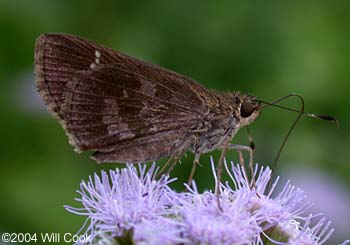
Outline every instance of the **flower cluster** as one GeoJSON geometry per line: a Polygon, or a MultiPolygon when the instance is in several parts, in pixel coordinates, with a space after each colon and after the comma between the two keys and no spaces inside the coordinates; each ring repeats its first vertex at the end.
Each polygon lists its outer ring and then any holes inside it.
{"type": "MultiPolygon", "coordinates": [[[[109,244],[120,241],[137,244],[266,244],[323,244],[330,237],[334,230],[329,228],[330,223],[317,215],[307,214],[311,206],[303,192],[288,182],[281,191],[273,195],[278,179],[268,188],[271,177],[271,170],[267,167],[256,167],[252,178],[255,182],[250,181],[241,165],[228,164],[224,163],[231,181],[224,183],[216,183],[220,188],[219,200],[213,191],[198,192],[194,181],[191,188],[187,186],[188,192],[178,193],[170,189],[168,184],[174,180],[165,175],[159,179],[155,178],[157,171],[155,163],[147,170],[146,165],[129,165],[123,169],[110,170],[108,175],[104,170],[100,177],[96,174],[87,181],[83,181],[78,192],[80,196],[76,200],[82,204],[82,208],[64,207],[70,212],[87,217],[87,221],[79,232],[88,235],[92,244],[109,244]],[[317,220],[316,225],[309,225],[317,220]]],[[[213,159],[211,160],[215,180],[216,179],[213,159]]]]}

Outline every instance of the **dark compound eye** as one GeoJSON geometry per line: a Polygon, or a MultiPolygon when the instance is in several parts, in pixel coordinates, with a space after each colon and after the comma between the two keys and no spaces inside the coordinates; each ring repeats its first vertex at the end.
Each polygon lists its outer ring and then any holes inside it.
{"type": "Polygon", "coordinates": [[[250,116],[253,112],[255,110],[255,106],[254,108],[253,104],[247,102],[243,102],[241,105],[241,111],[240,109],[241,117],[245,118],[250,116]]]}

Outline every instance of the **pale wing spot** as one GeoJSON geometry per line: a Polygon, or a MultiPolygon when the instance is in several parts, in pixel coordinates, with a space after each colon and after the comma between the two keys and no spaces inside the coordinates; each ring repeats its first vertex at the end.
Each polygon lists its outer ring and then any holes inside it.
{"type": "Polygon", "coordinates": [[[158,127],[154,125],[149,129],[150,133],[157,132],[158,131],[158,127]]]}
{"type": "Polygon", "coordinates": [[[105,110],[107,112],[110,114],[112,111],[113,115],[107,115],[103,116],[102,122],[106,124],[108,132],[108,135],[112,136],[116,136],[120,139],[127,139],[132,138],[136,135],[130,131],[127,123],[117,123],[118,119],[119,107],[116,100],[112,98],[104,98],[105,110]]]}
{"type": "Polygon", "coordinates": [[[142,84],[140,92],[141,91],[145,94],[151,97],[154,97],[157,91],[156,86],[154,83],[150,82],[147,80],[142,80],[142,81],[141,85],[142,84]]]}
{"type": "Polygon", "coordinates": [[[135,135],[135,134],[130,132],[129,130],[128,132],[124,132],[119,134],[119,139],[123,140],[124,139],[130,139],[134,137],[135,135]]]}
{"type": "Polygon", "coordinates": [[[90,66],[91,69],[95,69],[98,64],[100,64],[100,60],[101,54],[99,51],[95,50],[95,60],[90,66]]]}
{"type": "Polygon", "coordinates": [[[119,111],[119,107],[117,103],[116,99],[112,98],[104,98],[104,103],[106,110],[106,111],[110,113],[112,110],[114,115],[115,114],[117,115],[119,111]]]}
{"type": "Polygon", "coordinates": [[[136,135],[129,130],[128,129],[128,124],[126,123],[122,123],[120,124],[114,124],[110,125],[107,127],[108,133],[110,136],[114,136],[112,135],[118,136],[118,137],[120,140],[133,138],[136,135]]]}
{"type": "Polygon", "coordinates": [[[95,58],[96,56],[95,61],[96,64],[100,64],[100,60],[101,54],[99,51],[95,50],[95,58]]]}
{"type": "Polygon", "coordinates": [[[107,125],[116,120],[117,117],[118,119],[119,107],[115,99],[111,98],[104,98],[105,111],[101,111],[107,114],[108,115],[103,116],[102,121],[103,123],[107,124],[107,125]],[[111,116],[111,112],[113,113],[111,116]]]}
{"type": "Polygon", "coordinates": [[[124,98],[127,98],[128,96],[127,92],[124,88],[123,92],[124,98]]]}

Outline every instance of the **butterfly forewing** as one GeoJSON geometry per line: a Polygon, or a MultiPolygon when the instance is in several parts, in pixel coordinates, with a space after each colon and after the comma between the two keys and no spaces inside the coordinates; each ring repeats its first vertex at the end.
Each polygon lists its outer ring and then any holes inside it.
{"type": "Polygon", "coordinates": [[[51,111],[60,121],[70,138],[70,141],[78,151],[87,150],[98,150],[93,157],[98,161],[110,161],[125,162],[155,160],[161,157],[174,154],[179,149],[189,140],[188,133],[192,128],[201,123],[210,106],[215,106],[218,102],[215,96],[197,83],[186,77],[160,67],[146,63],[78,37],[59,34],[45,34],[38,38],[36,46],[35,67],[38,90],[51,111]]]}
{"type": "Polygon", "coordinates": [[[63,94],[66,89],[66,85],[77,72],[90,69],[91,64],[95,61],[95,51],[103,52],[104,56],[100,60],[101,64],[113,63],[116,56],[111,49],[103,47],[99,45],[74,36],[62,34],[44,34],[39,36],[36,42],[35,53],[35,71],[38,91],[53,114],[61,120],[60,109],[61,105],[64,101],[63,94]]]}

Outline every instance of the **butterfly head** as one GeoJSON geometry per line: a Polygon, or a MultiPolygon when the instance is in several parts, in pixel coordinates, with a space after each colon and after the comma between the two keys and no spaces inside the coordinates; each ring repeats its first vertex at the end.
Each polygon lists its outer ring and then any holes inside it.
{"type": "Polygon", "coordinates": [[[243,94],[239,96],[239,98],[238,109],[236,113],[236,117],[239,118],[241,128],[242,127],[247,126],[253,122],[259,117],[261,110],[260,102],[257,101],[255,97],[250,95],[243,94]]]}

